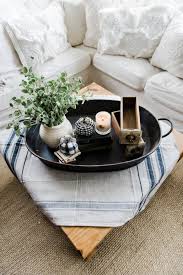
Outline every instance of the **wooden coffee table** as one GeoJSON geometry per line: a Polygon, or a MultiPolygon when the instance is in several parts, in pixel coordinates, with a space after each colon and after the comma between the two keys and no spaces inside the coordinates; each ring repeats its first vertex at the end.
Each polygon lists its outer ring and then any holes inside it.
{"type": "MultiPolygon", "coordinates": [[[[65,233],[70,240],[78,251],[79,251],[84,259],[91,257],[91,255],[95,252],[96,248],[99,244],[112,229],[113,228],[107,227],[61,227],[61,228],[65,233]]],[[[81,90],[81,93],[85,93],[87,91],[92,91],[93,94],[100,95],[108,96],[109,95],[113,95],[112,93],[100,86],[95,83],[93,83],[81,90]]],[[[180,133],[175,130],[174,129],[174,134],[177,144],[178,147],[181,154],[181,158],[183,155],[183,134],[180,133]]]]}

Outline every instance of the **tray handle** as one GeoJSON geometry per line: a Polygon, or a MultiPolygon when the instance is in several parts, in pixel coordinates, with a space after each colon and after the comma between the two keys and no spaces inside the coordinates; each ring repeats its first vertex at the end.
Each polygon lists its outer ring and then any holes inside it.
{"type": "Polygon", "coordinates": [[[166,134],[162,135],[162,138],[164,138],[168,136],[173,130],[173,124],[169,119],[165,118],[159,118],[158,121],[167,121],[169,123],[170,127],[170,129],[166,134]]]}

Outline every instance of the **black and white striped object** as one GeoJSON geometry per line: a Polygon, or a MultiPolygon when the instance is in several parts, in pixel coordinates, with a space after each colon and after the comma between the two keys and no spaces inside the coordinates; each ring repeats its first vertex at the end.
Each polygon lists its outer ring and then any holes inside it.
{"type": "Polygon", "coordinates": [[[86,136],[90,136],[94,133],[95,127],[95,122],[89,117],[81,117],[75,124],[75,132],[77,135],[86,136]]]}
{"type": "Polygon", "coordinates": [[[60,139],[60,143],[59,148],[62,153],[68,155],[73,155],[77,153],[79,151],[78,146],[78,145],[75,138],[69,136],[65,136],[60,139]]]}

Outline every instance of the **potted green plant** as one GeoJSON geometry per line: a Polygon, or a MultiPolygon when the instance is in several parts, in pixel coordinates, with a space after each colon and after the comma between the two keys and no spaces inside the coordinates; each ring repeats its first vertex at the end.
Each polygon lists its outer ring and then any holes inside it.
{"type": "Polygon", "coordinates": [[[35,75],[31,69],[25,67],[21,70],[24,77],[20,85],[22,93],[21,97],[13,97],[10,104],[13,109],[13,113],[11,115],[11,122],[8,126],[8,128],[13,127],[17,134],[20,134],[21,128],[20,120],[22,121],[24,127],[29,128],[36,124],[41,124],[40,129],[40,136],[45,143],[51,148],[55,148],[58,146],[60,138],[63,136],[72,134],[72,125],[65,116],[69,108],[76,108],[81,98],[84,102],[85,96],[79,96],[79,90],[81,89],[82,83],[80,78],[69,77],[66,73],[61,73],[55,80],[46,80],[44,77],[35,75]]]}

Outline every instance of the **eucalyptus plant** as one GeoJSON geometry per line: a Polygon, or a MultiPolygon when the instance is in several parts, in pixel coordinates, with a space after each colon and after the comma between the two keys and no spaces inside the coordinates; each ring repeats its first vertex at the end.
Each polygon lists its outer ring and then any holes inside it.
{"type": "Polygon", "coordinates": [[[22,94],[20,97],[13,97],[11,101],[10,105],[13,109],[11,116],[11,122],[8,126],[8,128],[13,127],[16,133],[20,135],[20,120],[26,128],[30,128],[33,125],[41,123],[50,127],[56,126],[62,123],[65,115],[70,107],[75,109],[79,102],[79,100],[85,100],[86,96],[82,95],[82,96],[78,95],[82,85],[82,80],[79,78],[68,77],[67,73],[61,73],[56,79],[52,80],[47,80],[42,76],[38,76],[34,74],[31,68],[24,67],[21,72],[24,76],[24,77],[20,85],[22,94]]]}

